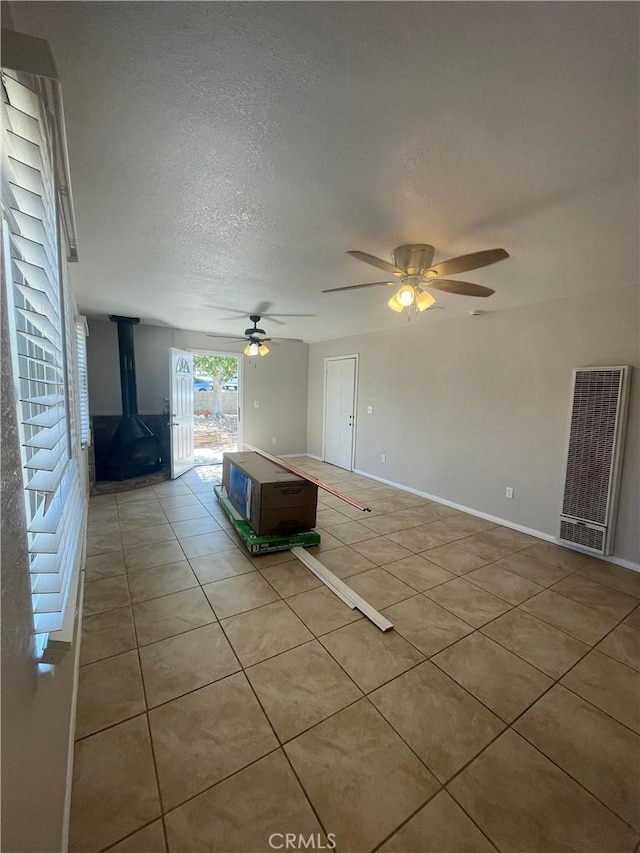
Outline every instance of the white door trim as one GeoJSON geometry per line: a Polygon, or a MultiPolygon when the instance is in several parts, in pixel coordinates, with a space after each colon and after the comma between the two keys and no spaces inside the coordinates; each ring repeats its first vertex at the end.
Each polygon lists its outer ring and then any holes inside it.
{"type": "Polygon", "coordinates": [[[354,384],[353,418],[352,441],[350,467],[349,471],[353,471],[355,467],[355,463],[357,436],[357,427],[358,419],[357,415],[358,405],[359,371],[359,353],[353,353],[324,358],[323,377],[323,417],[322,440],[322,460],[325,460],[326,421],[327,407],[327,366],[328,362],[350,359],[355,359],[354,384]]]}

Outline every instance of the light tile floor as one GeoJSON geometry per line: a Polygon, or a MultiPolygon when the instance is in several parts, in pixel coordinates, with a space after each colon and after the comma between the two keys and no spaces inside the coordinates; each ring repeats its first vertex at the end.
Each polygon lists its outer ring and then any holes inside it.
{"type": "Polygon", "coordinates": [[[304,457],[298,464],[372,507],[366,514],[320,490],[321,545],[311,549],[321,561],[394,622],[394,630],[384,634],[339,601],[288,552],[252,558],[237,541],[212,492],[220,467],[198,468],[177,480],[137,491],[91,498],[70,836],[71,853],[260,853],[285,848],[287,832],[303,838],[296,849],[316,849],[333,842],[341,853],[512,853],[633,853],[640,838],[640,575],[304,457]]]}

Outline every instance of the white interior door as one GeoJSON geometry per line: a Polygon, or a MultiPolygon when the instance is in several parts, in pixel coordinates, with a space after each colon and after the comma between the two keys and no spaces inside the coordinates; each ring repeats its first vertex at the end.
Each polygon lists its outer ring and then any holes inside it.
{"type": "Polygon", "coordinates": [[[325,378],[324,461],[349,470],[353,470],[353,461],[355,434],[355,408],[357,360],[355,355],[343,358],[327,359],[325,363],[325,378]]]}
{"type": "Polygon", "coordinates": [[[171,477],[176,478],[194,466],[194,393],[193,370],[193,353],[172,348],[171,354],[170,418],[171,440],[171,477]]]}

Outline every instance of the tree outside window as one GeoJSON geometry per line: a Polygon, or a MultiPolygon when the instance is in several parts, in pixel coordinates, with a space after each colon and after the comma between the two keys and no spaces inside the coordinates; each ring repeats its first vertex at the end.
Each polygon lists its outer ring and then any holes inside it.
{"type": "Polygon", "coordinates": [[[212,398],[211,417],[219,420],[224,416],[222,400],[222,385],[237,375],[239,359],[235,356],[229,356],[198,354],[194,354],[194,376],[206,376],[212,380],[212,398]]]}

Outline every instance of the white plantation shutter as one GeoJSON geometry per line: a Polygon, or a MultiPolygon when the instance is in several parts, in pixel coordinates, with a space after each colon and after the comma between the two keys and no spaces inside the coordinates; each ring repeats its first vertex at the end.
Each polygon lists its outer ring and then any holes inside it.
{"type": "Polygon", "coordinates": [[[85,317],[77,317],[75,321],[78,388],[78,394],[80,425],[80,439],[83,446],[88,446],[91,440],[90,429],[88,381],[86,338],[88,334],[87,322],[85,317]]]}
{"type": "Polygon", "coordinates": [[[33,610],[37,649],[42,656],[49,633],[61,630],[82,538],[84,514],[86,500],[72,440],[76,413],[67,380],[74,363],[69,361],[71,342],[75,337],[69,312],[69,295],[63,275],[51,119],[38,93],[3,69],[2,209],[4,263],[11,331],[11,345],[21,438],[33,610]]]}

